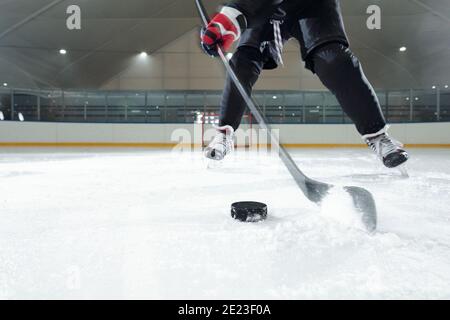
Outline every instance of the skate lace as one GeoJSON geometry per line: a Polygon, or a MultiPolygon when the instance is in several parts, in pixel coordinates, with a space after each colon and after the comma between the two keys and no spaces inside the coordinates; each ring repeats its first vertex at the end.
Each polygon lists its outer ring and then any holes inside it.
{"type": "Polygon", "coordinates": [[[218,149],[218,145],[222,148],[223,152],[227,153],[233,150],[234,148],[234,138],[233,140],[234,135],[232,134],[221,133],[217,134],[212,143],[212,145],[214,149],[218,149]]]}
{"type": "Polygon", "coordinates": [[[373,139],[368,142],[372,150],[382,159],[393,152],[397,151],[399,148],[403,146],[404,145],[400,142],[392,138],[385,134],[373,139]]]}
{"type": "Polygon", "coordinates": [[[282,56],[283,46],[283,42],[281,34],[281,27],[282,21],[276,20],[275,19],[270,21],[273,25],[274,33],[275,44],[277,55],[277,60],[278,64],[284,66],[284,62],[282,56]]]}

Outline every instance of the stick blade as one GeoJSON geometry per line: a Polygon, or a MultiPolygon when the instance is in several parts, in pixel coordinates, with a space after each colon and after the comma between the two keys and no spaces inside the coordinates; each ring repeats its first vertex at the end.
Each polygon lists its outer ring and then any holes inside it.
{"type": "MultiPolygon", "coordinates": [[[[366,189],[358,187],[344,187],[344,190],[349,193],[352,198],[354,206],[361,215],[361,219],[366,230],[370,233],[375,233],[377,226],[377,210],[375,201],[373,195],[366,189]]],[[[305,188],[304,192],[309,200],[320,205],[328,195],[333,186],[328,184],[319,182],[308,178],[305,182],[305,188]]]]}
{"type": "Polygon", "coordinates": [[[320,182],[307,178],[305,182],[304,183],[304,188],[300,186],[304,192],[304,193],[309,200],[315,203],[320,204],[321,204],[324,198],[329,195],[329,190],[333,188],[333,186],[325,183],[320,182]]]}
{"type": "Polygon", "coordinates": [[[344,190],[348,192],[351,196],[354,204],[357,210],[361,213],[362,217],[362,221],[364,225],[369,233],[375,233],[377,226],[377,210],[375,201],[372,194],[367,190],[363,188],[357,187],[345,187],[344,190]]]}

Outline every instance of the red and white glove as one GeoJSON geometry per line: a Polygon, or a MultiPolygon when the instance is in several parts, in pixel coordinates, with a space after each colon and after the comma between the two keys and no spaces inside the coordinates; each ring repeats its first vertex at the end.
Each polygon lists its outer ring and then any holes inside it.
{"type": "Polygon", "coordinates": [[[225,6],[211,21],[206,28],[203,28],[201,32],[201,45],[204,51],[209,55],[214,56],[218,56],[218,47],[221,46],[226,53],[231,48],[232,44],[240,38],[242,29],[246,28],[246,21],[244,15],[238,10],[234,8],[225,6]]]}

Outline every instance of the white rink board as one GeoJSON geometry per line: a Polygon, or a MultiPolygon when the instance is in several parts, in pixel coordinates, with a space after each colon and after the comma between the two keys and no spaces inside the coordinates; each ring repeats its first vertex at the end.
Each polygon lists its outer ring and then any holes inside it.
{"type": "MultiPolygon", "coordinates": [[[[70,123],[12,122],[0,122],[0,143],[127,143],[149,143],[168,144],[176,142],[171,135],[177,130],[184,130],[194,136],[194,127],[196,127],[195,143],[201,142],[201,126],[184,124],[92,124],[70,123]]],[[[283,125],[273,126],[274,129],[279,129],[282,143],[289,144],[362,144],[361,138],[352,125],[318,125],[306,124],[304,125],[283,125]]],[[[392,124],[390,131],[391,135],[406,144],[450,144],[450,123],[419,123],[417,124],[392,124]]],[[[241,127],[246,131],[246,126],[241,127]]]]}

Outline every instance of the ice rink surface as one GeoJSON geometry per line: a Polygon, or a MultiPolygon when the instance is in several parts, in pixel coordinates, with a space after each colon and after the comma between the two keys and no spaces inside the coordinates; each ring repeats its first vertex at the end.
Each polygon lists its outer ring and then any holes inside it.
{"type": "Polygon", "coordinates": [[[398,172],[383,169],[367,149],[292,150],[296,162],[310,177],[339,185],[355,185],[365,187],[374,194],[379,210],[379,232],[372,236],[364,232],[345,194],[333,193],[321,208],[307,201],[277,157],[239,152],[218,168],[208,169],[200,153],[174,153],[157,150],[67,150],[2,149],[0,156],[0,298],[13,299],[78,298],[197,299],[295,299],[362,298],[375,299],[398,298],[450,298],[450,150],[426,149],[410,149],[409,179],[402,178],[398,172]],[[230,218],[230,203],[242,200],[262,201],[269,205],[268,221],[254,224],[240,223],[230,218]]]}

